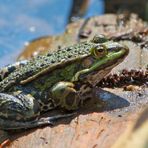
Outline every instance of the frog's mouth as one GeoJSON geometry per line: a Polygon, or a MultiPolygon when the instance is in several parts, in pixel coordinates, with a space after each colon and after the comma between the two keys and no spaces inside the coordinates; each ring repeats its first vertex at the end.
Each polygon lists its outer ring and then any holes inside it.
{"type": "Polygon", "coordinates": [[[80,75],[79,79],[85,81],[89,82],[90,84],[94,86],[98,83],[106,76],[111,72],[111,70],[121,62],[121,58],[119,63],[119,60],[118,62],[114,62],[111,64],[110,62],[110,65],[108,64],[105,65],[100,67],[100,68],[97,69],[91,72],[80,75]]]}
{"type": "Polygon", "coordinates": [[[101,81],[104,77],[108,75],[115,66],[119,64],[120,63],[115,63],[109,66],[103,67],[101,70],[101,68],[92,72],[88,73],[90,74],[85,74],[80,76],[80,79],[83,79],[83,81],[87,81],[88,82],[92,85],[94,86],[101,81]]]}

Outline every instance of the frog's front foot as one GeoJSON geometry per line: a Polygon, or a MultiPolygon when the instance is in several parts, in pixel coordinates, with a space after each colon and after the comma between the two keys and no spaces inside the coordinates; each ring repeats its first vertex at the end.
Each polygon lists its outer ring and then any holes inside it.
{"type": "Polygon", "coordinates": [[[75,110],[79,108],[80,101],[80,97],[78,91],[76,91],[75,87],[74,89],[74,84],[70,82],[60,82],[56,84],[52,87],[51,91],[52,95],[52,96],[56,103],[61,107],[67,110],[75,110]]]}

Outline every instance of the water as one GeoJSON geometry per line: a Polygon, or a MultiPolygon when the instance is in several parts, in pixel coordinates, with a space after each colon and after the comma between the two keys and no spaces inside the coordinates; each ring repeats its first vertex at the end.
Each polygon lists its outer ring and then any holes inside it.
{"type": "MultiPolygon", "coordinates": [[[[22,50],[25,44],[29,41],[37,38],[43,36],[52,35],[56,35],[61,33],[64,32],[67,23],[67,19],[71,6],[71,0],[12,0],[1,0],[0,3],[0,67],[1,67],[7,64],[14,62],[16,58],[22,50]]],[[[87,12],[84,18],[86,18],[94,15],[98,15],[103,13],[103,0],[90,0],[90,4],[87,12]]]]}

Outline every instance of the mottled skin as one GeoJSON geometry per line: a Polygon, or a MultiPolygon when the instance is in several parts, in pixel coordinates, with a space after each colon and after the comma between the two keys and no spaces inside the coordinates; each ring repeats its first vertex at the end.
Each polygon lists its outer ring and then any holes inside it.
{"type": "Polygon", "coordinates": [[[1,80],[0,85],[0,129],[4,129],[6,130],[13,129],[30,128],[42,125],[50,124],[54,120],[59,118],[66,117],[70,116],[72,114],[59,115],[59,116],[37,119],[42,112],[57,108],[57,107],[62,108],[68,110],[75,110],[79,108],[84,102],[88,98],[88,94],[91,90],[90,88],[94,86],[106,75],[111,71],[111,69],[121,62],[125,58],[128,53],[128,48],[116,42],[108,41],[104,37],[96,37],[91,41],[78,44],[62,49],[40,56],[34,58],[28,61],[22,62],[16,64],[10,65],[2,69],[0,73],[1,80]]]}

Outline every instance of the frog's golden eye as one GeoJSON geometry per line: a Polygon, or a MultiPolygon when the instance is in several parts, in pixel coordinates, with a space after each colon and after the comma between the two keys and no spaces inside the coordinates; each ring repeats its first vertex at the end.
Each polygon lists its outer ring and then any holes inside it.
{"type": "Polygon", "coordinates": [[[103,56],[107,55],[107,50],[105,46],[103,45],[98,45],[92,48],[91,49],[91,53],[94,57],[98,58],[105,57],[103,56]]]}

